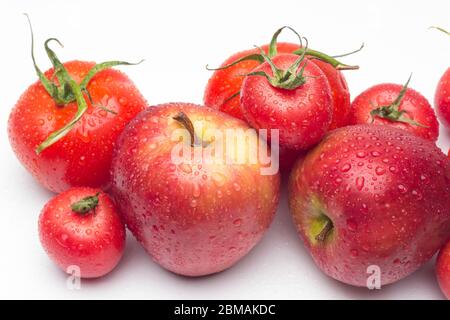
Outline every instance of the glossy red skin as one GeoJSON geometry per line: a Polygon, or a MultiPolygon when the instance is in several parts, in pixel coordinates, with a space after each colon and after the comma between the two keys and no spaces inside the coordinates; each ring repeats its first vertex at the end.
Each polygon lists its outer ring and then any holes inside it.
{"type": "MultiPolygon", "coordinates": [[[[240,100],[240,96],[228,99],[234,94],[240,91],[244,79],[243,75],[250,72],[260,64],[255,61],[245,61],[227,69],[215,71],[209,80],[204,93],[204,102],[206,106],[219,110],[241,119],[245,120],[241,111],[240,100]]],[[[336,70],[331,64],[315,59],[308,62],[316,64],[322,70],[330,84],[333,101],[333,115],[329,130],[344,126],[348,124],[350,109],[350,93],[345,78],[341,71],[336,70]]],[[[228,58],[221,66],[224,66],[250,54],[258,53],[257,49],[253,49],[237,53],[228,58]]],[[[291,53],[300,47],[297,44],[289,43],[278,43],[278,53],[291,53]]],[[[268,45],[262,47],[267,54],[268,45]]]]}
{"type": "Polygon", "coordinates": [[[333,103],[332,121],[329,127],[329,131],[345,126],[349,125],[350,107],[350,94],[347,83],[342,72],[336,69],[330,64],[317,59],[309,60],[319,67],[326,77],[330,85],[333,103]]]}
{"type": "Polygon", "coordinates": [[[440,80],[437,87],[435,95],[435,105],[438,116],[441,121],[447,129],[450,129],[450,68],[448,68],[440,80]]]}
{"type": "Polygon", "coordinates": [[[433,143],[403,130],[388,126],[358,125],[338,129],[327,135],[292,171],[289,186],[289,200],[290,210],[300,235],[316,263],[324,273],[337,280],[356,286],[366,286],[368,268],[371,264],[381,267],[381,285],[392,283],[409,275],[430,259],[444,243],[450,233],[450,161],[433,143]],[[317,207],[329,217],[334,225],[333,232],[323,243],[315,241],[315,236],[310,229],[314,214],[318,213],[317,207]],[[315,197],[316,209],[311,206],[315,197]]]}
{"type": "MultiPolygon", "coordinates": [[[[378,117],[374,118],[373,124],[384,125],[388,125],[408,131],[420,137],[433,141],[437,140],[439,133],[439,124],[433,109],[425,97],[415,90],[408,88],[403,100],[398,110],[404,110],[409,112],[405,115],[426,127],[417,126],[405,123],[392,121],[378,117]]],[[[398,96],[402,88],[402,85],[388,83],[376,85],[364,91],[352,102],[351,107],[350,124],[357,124],[372,123],[372,118],[370,114],[372,110],[382,106],[386,106],[392,104],[398,96]]]]}
{"type": "Polygon", "coordinates": [[[176,143],[169,138],[180,125],[171,118],[183,111],[194,122],[199,119],[207,119],[207,126],[220,129],[231,128],[249,129],[245,122],[212,109],[191,104],[179,103],[172,103],[149,108],[136,117],[126,128],[119,141],[112,167],[113,181],[112,191],[128,226],[137,239],[157,263],[166,269],[181,275],[192,276],[201,276],[218,272],[230,267],[247,254],[260,239],[272,221],[278,203],[280,178],[278,174],[270,176],[262,176],[259,171],[260,165],[198,164],[188,165],[184,164],[176,165],[171,161],[171,151],[176,143]]]}
{"type": "MultiPolygon", "coordinates": [[[[264,76],[247,76],[244,80],[241,91],[241,105],[244,116],[250,125],[257,129],[279,129],[280,147],[298,151],[306,150],[320,141],[328,129],[332,119],[332,101],[329,83],[322,71],[315,64],[307,62],[306,65],[302,64],[300,68],[304,67],[304,76],[307,82],[293,90],[280,89],[272,86],[264,76]]],[[[273,63],[283,70],[289,68],[299,56],[292,54],[280,54],[273,58],[273,63]]],[[[262,71],[272,76],[271,68],[267,62],[254,69],[255,72],[262,71]]]]}
{"type": "Polygon", "coordinates": [[[113,270],[120,260],[123,254],[125,245],[125,227],[111,199],[99,189],[87,188],[72,188],[52,198],[44,207],[39,218],[39,234],[41,243],[46,252],[54,263],[66,273],[67,268],[74,265],[80,268],[82,278],[95,278],[103,276],[113,270]],[[99,204],[94,210],[83,215],[72,211],[71,205],[84,198],[99,193],[99,204]]]}
{"type": "MultiPolygon", "coordinates": [[[[209,107],[226,113],[234,117],[245,120],[240,107],[240,96],[237,96],[231,99],[228,99],[240,91],[244,79],[243,75],[247,74],[257,67],[260,63],[256,61],[244,61],[229,68],[222,70],[216,70],[209,80],[204,92],[204,104],[209,107]]],[[[259,53],[258,48],[251,49],[239,52],[229,57],[221,66],[227,65],[243,57],[253,54],[259,53]]],[[[299,48],[299,46],[291,43],[278,43],[277,47],[278,53],[290,53],[299,48]]],[[[268,50],[268,45],[262,47],[267,54],[268,50]]]]}
{"type": "MultiPolygon", "coordinates": [[[[88,109],[81,119],[67,135],[53,145],[44,150],[40,155],[36,154],[35,150],[51,133],[61,128],[69,122],[76,112],[77,106],[75,102],[61,107],[56,105],[39,81],[30,86],[23,94],[13,109],[9,119],[8,130],[11,145],[16,155],[23,165],[35,178],[41,185],[54,192],[61,192],[76,186],[83,186],[107,188],[110,182],[109,172],[113,149],[116,139],[126,125],[133,117],[147,106],[146,102],[134,85],[125,74],[113,69],[107,69],[97,74],[90,82],[87,88],[91,95],[94,103],[115,111],[117,115],[112,114],[90,104],[87,98],[88,109]]],[[[94,65],[93,62],[72,61],[64,64],[69,73],[76,81],[80,82],[94,65]]],[[[48,70],[45,75],[50,78],[54,70],[48,70]]]]}
{"type": "Polygon", "coordinates": [[[446,298],[450,300],[450,241],[448,241],[446,245],[442,248],[438,256],[436,263],[436,273],[439,285],[446,298]]]}

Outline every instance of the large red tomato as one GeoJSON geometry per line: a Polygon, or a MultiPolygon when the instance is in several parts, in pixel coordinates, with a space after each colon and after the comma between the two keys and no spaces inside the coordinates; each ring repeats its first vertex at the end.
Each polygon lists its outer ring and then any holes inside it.
{"type": "MultiPolygon", "coordinates": [[[[215,71],[209,80],[204,92],[204,102],[206,106],[225,112],[237,118],[244,119],[241,109],[240,100],[240,92],[244,78],[243,75],[247,74],[261,64],[261,61],[253,60],[244,60],[227,68],[223,69],[222,68],[248,56],[258,54],[260,50],[256,49],[247,50],[234,54],[224,61],[219,69],[215,71]]],[[[345,79],[340,69],[353,68],[353,67],[341,64],[335,59],[313,50],[309,50],[310,57],[317,57],[309,62],[316,64],[325,75],[330,85],[333,102],[332,121],[329,127],[330,130],[347,125],[350,108],[350,93],[345,79]],[[328,61],[320,60],[317,56],[320,56],[328,61]]],[[[276,44],[278,53],[301,53],[299,44],[281,42],[276,44]]],[[[265,45],[261,48],[268,54],[270,45],[265,45]]]]}
{"type": "Polygon", "coordinates": [[[28,171],[45,187],[55,192],[60,192],[74,186],[107,187],[109,183],[109,171],[113,149],[116,139],[128,122],[148,104],[127,76],[121,72],[106,67],[124,63],[114,62],[97,65],[93,62],[73,61],[61,64],[46,44],[46,48],[50,51],[49,56],[59,72],[52,68],[43,74],[37,69],[40,80],[30,86],[22,95],[12,111],[9,119],[8,130],[11,145],[16,155],[28,171]]]}

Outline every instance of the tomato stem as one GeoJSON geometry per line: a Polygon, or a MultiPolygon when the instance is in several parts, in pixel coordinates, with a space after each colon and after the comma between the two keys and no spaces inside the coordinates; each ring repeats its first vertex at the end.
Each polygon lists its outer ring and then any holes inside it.
{"type": "Polygon", "coordinates": [[[408,112],[404,110],[398,110],[403,100],[408,88],[408,86],[412,77],[411,73],[407,81],[403,86],[398,96],[390,105],[378,107],[372,110],[370,113],[373,122],[375,116],[396,122],[401,122],[416,126],[423,127],[427,128],[427,127],[415,121],[410,118],[404,115],[408,112]]]}
{"type": "Polygon", "coordinates": [[[58,85],[51,79],[47,78],[37,65],[34,55],[34,35],[31,22],[29,17],[26,13],[31,35],[31,54],[33,65],[41,83],[49,95],[50,95],[57,105],[64,106],[72,102],[76,102],[78,107],[76,114],[64,127],[50,134],[36,149],[36,153],[38,154],[64,137],[75,125],[82,117],[88,108],[83,92],[87,93],[90,100],[91,100],[90,94],[88,94],[87,87],[91,79],[99,72],[108,68],[119,65],[135,65],[141,63],[143,60],[137,63],[131,63],[124,61],[109,61],[97,64],[90,70],[79,85],[69,74],[64,66],[58,58],[54,51],[49,48],[49,43],[53,40],[63,47],[62,43],[56,38],[50,38],[46,40],[44,46],[48,57],[53,65],[54,71],[53,75],[58,81],[58,85]]]}
{"type": "Polygon", "coordinates": [[[100,192],[99,192],[95,194],[96,195],[86,197],[72,204],[71,207],[72,211],[83,215],[91,211],[93,209],[95,214],[95,209],[98,205],[99,201],[98,195],[99,197],[100,192]]]}
{"type": "Polygon", "coordinates": [[[448,35],[450,35],[450,32],[440,27],[434,26],[433,26],[429,28],[434,29],[435,29],[440,31],[448,35]]]}
{"type": "MultiPolygon", "coordinates": [[[[298,33],[292,28],[288,26],[284,26],[276,31],[272,37],[271,41],[269,45],[268,53],[268,57],[272,58],[277,55],[277,43],[279,34],[286,28],[290,30],[296,34],[300,40],[300,48],[294,51],[293,53],[299,55],[304,55],[313,57],[330,64],[334,67],[339,70],[354,70],[359,69],[359,66],[354,66],[345,64],[337,60],[336,58],[345,56],[356,53],[360,51],[364,48],[364,44],[357,50],[347,54],[335,56],[330,56],[324,53],[304,47],[303,46],[302,39],[298,33]]],[[[211,68],[207,64],[206,69],[210,71],[221,70],[229,68],[241,62],[250,60],[255,61],[262,63],[265,61],[263,55],[256,53],[241,58],[227,65],[221,67],[215,68],[211,68]]]]}

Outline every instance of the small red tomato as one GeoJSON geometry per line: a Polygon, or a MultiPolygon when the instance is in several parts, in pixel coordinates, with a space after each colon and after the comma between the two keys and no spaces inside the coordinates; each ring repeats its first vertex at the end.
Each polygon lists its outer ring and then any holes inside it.
{"type": "Polygon", "coordinates": [[[67,272],[67,268],[71,266],[79,267],[81,278],[93,278],[100,277],[112,271],[121,259],[125,244],[125,227],[111,199],[99,189],[85,188],[73,188],[58,195],[49,201],[43,209],[39,218],[39,230],[40,240],[45,250],[49,256],[63,271],[67,272]]]}
{"type": "Polygon", "coordinates": [[[450,299],[450,241],[448,241],[446,245],[442,248],[438,256],[436,263],[436,273],[439,285],[442,291],[447,298],[450,299]]]}
{"type": "Polygon", "coordinates": [[[73,61],[62,64],[48,45],[49,39],[44,43],[50,59],[54,67],[43,74],[35,64],[36,70],[40,80],[30,86],[22,95],[10,114],[8,132],[11,145],[17,157],[27,170],[45,187],[54,192],[62,192],[71,187],[83,186],[107,188],[109,184],[109,171],[113,149],[116,139],[128,122],[148,104],[127,76],[108,67],[121,64],[129,64],[125,62],[114,61],[97,64],[93,62],[73,61]]]}
{"type": "Polygon", "coordinates": [[[302,58],[294,54],[280,54],[262,64],[253,70],[251,74],[245,77],[241,91],[241,105],[244,116],[251,126],[258,129],[279,129],[280,147],[295,150],[305,150],[319,142],[330,126],[332,113],[332,101],[330,87],[328,81],[320,68],[304,59],[291,74],[292,67],[302,58]]]}
{"type": "MultiPolygon", "coordinates": [[[[224,62],[219,69],[215,71],[209,80],[205,90],[204,99],[205,105],[229,114],[235,117],[245,120],[241,110],[240,99],[240,90],[244,79],[243,75],[247,74],[262,63],[262,59],[244,59],[247,57],[254,56],[258,56],[259,49],[253,49],[240,52],[233,55],[224,62]]],[[[347,125],[350,109],[350,95],[345,78],[340,70],[347,69],[356,69],[357,67],[345,65],[329,56],[314,50],[306,49],[306,55],[315,58],[309,62],[315,64],[322,70],[330,84],[333,103],[333,115],[329,130],[347,125]]],[[[301,54],[303,49],[299,44],[287,43],[276,43],[276,39],[282,28],[276,32],[271,43],[276,44],[277,48],[276,53],[292,53],[301,54]]],[[[265,45],[261,47],[265,53],[270,55],[270,45],[265,45]]]]}
{"type": "Polygon", "coordinates": [[[408,87],[409,81],[403,86],[395,84],[382,84],[376,85],[366,90],[357,97],[356,97],[351,106],[350,124],[358,124],[371,123],[391,126],[406,130],[416,135],[432,141],[436,141],[439,134],[439,125],[435,113],[426,98],[416,91],[408,87]]]}
{"type": "Polygon", "coordinates": [[[446,128],[450,130],[450,69],[449,67],[440,80],[436,90],[435,97],[435,105],[437,113],[439,118],[446,128]]]}

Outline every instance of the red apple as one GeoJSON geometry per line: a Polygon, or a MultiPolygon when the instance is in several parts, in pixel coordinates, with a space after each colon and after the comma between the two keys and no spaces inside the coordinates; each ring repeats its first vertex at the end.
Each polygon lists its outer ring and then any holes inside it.
{"type": "MultiPolygon", "coordinates": [[[[261,173],[264,166],[260,160],[253,164],[246,156],[243,162],[238,163],[236,155],[245,155],[254,150],[259,138],[245,122],[215,110],[190,104],[173,103],[150,108],[138,115],[127,127],[118,143],[112,169],[113,181],[112,189],[127,225],[138,240],[158,264],[174,273],[190,276],[200,276],[218,272],[230,267],[247,254],[260,239],[272,221],[278,203],[280,178],[278,171],[270,175],[261,173]],[[220,152],[212,154],[211,161],[187,159],[180,163],[173,158],[180,153],[173,151],[181,144],[191,156],[215,148],[222,143],[227,145],[225,154],[227,161],[219,163],[222,158],[220,152]],[[249,130],[255,134],[248,137],[247,143],[228,146],[229,140],[216,134],[216,130],[223,133],[229,130],[249,130]],[[182,143],[176,135],[180,131],[188,131],[189,140],[182,143]]],[[[260,147],[266,146],[262,140],[260,147]]]]}
{"type": "Polygon", "coordinates": [[[438,256],[436,263],[436,273],[439,285],[446,298],[450,300],[450,241],[448,241],[446,245],[442,248],[438,256]]]}
{"type": "Polygon", "coordinates": [[[374,268],[379,271],[381,285],[392,283],[410,274],[431,258],[444,243],[450,233],[450,160],[431,142],[398,128],[366,124],[346,127],[333,131],[300,162],[293,169],[289,184],[289,203],[292,216],[299,232],[317,265],[328,275],[342,282],[356,286],[365,286],[374,268]]]}

